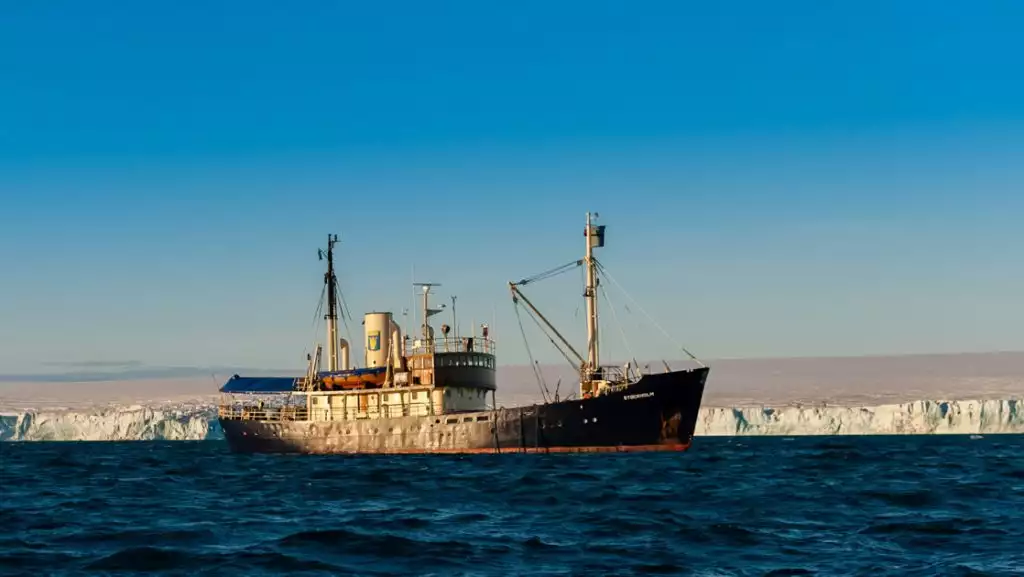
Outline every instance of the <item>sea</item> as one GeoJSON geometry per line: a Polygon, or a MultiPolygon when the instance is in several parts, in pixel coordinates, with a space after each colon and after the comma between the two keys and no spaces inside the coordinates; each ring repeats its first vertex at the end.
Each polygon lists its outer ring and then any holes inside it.
{"type": "Polygon", "coordinates": [[[1024,575],[1024,435],[944,436],[698,438],[686,453],[429,456],[288,456],[231,454],[222,441],[132,442],[0,443],[0,575],[643,575],[1024,575]]]}

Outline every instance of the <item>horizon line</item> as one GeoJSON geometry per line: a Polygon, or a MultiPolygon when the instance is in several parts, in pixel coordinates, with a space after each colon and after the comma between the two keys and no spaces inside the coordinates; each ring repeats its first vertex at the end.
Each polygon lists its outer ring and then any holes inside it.
{"type": "MultiPolygon", "coordinates": [[[[0,374],[0,383],[86,383],[143,380],[149,381],[166,380],[196,379],[209,377],[217,381],[227,374],[247,374],[263,376],[300,376],[301,369],[269,369],[246,367],[156,366],[146,366],[134,361],[85,361],[82,366],[96,366],[102,365],[134,367],[128,370],[103,372],[97,371],[53,373],[22,373],[0,374]]],[[[929,357],[974,357],[1008,355],[1024,355],[1024,350],[991,350],[979,351],[846,355],[806,356],[726,357],[702,360],[702,364],[713,368],[713,363],[759,362],[770,361],[812,361],[872,359],[899,359],[929,357]]],[[[694,359],[655,359],[638,362],[641,366],[664,362],[669,363],[695,363],[694,359]]],[[[532,367],[529,363],[498,364],[497,369],[515,369],[532,367]]],[[[560,366],[566,369],[575,368],[563,362],[536,363],[545,368],[560,366]]],[[[618,363],[602,363],[608,365],[614,365],[618,363]]]]}

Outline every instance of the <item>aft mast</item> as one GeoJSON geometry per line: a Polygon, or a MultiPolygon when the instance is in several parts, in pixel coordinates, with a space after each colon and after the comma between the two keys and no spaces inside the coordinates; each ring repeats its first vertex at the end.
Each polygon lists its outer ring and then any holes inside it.
{"type": "MultiPolygon", "coordinates": [[[[328,362],[328,370],[333,372],[339,369],[338,355],[339,343],[337,332],[337,281],[333,265],[333,246],[338,240],[337,235],[328,235],[328,244],[326,253],[327,263],[327,270],[325,274],[325,281],[328,304],[328,308],[325,318],[327,322],[328,362]]],[[[319,256],[322,261],[325,254],[322,248],[319,252],[319,256]]]]}

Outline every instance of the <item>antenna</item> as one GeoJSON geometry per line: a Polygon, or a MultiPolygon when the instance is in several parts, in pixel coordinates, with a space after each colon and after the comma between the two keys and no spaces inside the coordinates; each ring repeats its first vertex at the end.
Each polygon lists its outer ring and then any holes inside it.
{"type": "Polygon", "coordinates": [[[430,326],[429,321],[429,317],[442,311],[447,306],[443,304],[438,309],[431,309],[429,303],[430,289],[433,287],[440,287],[441,283],[421,282],[414,282],[413,287],[420,287],[422,291],[422,310],[423,316],[422,333],[425,340],[432,341],[433,337],[433,330],[430,326]]]}
{"type": "Polygon", "coordinates": [[[452,327],[455,332],[455,338],[458,339],[458,327],[456,313],[456,303],[457,297],[454,295],[451,296],[452,306],[452,327]]]}

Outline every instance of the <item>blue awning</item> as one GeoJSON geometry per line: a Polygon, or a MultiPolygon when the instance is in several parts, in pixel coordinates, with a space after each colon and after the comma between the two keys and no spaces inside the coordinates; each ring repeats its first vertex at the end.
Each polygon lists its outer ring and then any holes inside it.
{"type": "Polygon", "coordinates": [[[236,375],[230,379],[220,388],[220,392],[225,393],[281,393],[292,392],[294,390],[295,377],[241,377],[236,375]]]}

